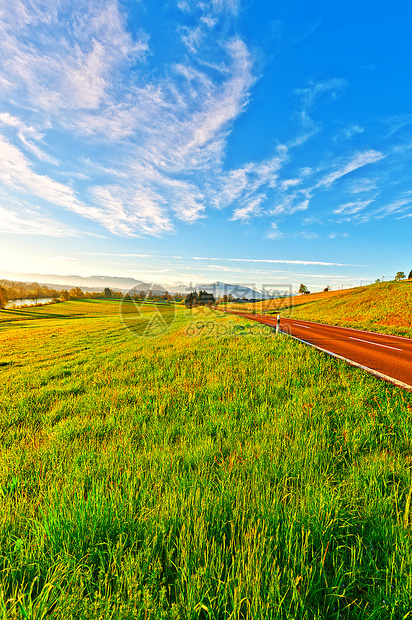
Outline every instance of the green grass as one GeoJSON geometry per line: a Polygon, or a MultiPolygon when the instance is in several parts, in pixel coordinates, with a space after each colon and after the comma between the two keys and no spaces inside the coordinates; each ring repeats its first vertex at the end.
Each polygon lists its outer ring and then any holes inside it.
{"type": "MultiPolygon", "coordinates": [[[[90,301],[67,303],[15,313],[0,311],[0,434],[0,619],[150,619],[398,619],[412,617],[411,395],[283,336],[276,336],[233,315],[176,307],[176,320],[165,336],[140,338],[123,326],[116,302],[90,301]]],[[[127,313],[127,319],[138,332],[146,317],[127,313]]]]}

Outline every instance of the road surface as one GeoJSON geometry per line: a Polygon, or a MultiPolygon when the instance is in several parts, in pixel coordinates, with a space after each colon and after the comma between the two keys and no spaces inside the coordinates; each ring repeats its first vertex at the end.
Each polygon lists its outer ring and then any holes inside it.
{"type": "MultiPolygon", "coordinates": [[[[362,368],[381,378],[412,391],[412,339],[348,328],[285,318],[280,319],[280,330],[302,341],[337,357],[343,358],[351,364],[362,368]]],[[[266,316],[227,310],[226,311],[271,326],[276,326],[276,316],[266,316]]]]}

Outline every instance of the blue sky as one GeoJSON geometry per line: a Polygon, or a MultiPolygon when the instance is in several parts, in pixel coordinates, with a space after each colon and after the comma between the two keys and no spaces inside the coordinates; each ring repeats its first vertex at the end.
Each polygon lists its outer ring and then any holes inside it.
{"type": "Polygon", "coordinates": [[[0,275],[11,272],[130,276],[154,283],[226,282],[276,286],[306,284],[311,290],[353,284],[412,269],[411,233],[412,219],[412,38],[410,34],[412,7],[409,3],[336,2],[292,0],[286,3],[263,0],[169,0],[129,0],[23,1],[1,2],[0,30],[0,275]]]}

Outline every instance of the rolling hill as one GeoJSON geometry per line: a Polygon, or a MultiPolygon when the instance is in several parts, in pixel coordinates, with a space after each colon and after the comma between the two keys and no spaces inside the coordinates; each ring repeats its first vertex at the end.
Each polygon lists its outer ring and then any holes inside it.
{"type": "Polygon", "coordinates": [[[412,336],[412,280],[397,282],[382,282],[363,287],[303,295],[259,302],[255,304],[244,304],[237,306],[244,311],[248,309],[253,312],[275,314],[279,312],[283,315],[297,319],[320,322],[403,336],[412,336]]]}

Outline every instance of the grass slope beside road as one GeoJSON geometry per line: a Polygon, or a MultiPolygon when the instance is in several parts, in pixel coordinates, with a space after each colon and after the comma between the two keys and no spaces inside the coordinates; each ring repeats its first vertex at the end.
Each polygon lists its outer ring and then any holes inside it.
{"type": "Polygon", "coordinates": [[[96,301],[59,304],[59,316],[38,317],[39,309],[27,310],[22,320],[3,324],[1,332],[0,387],[0,618],[106,619],[357,619],[406,618],[412,608],[411,448],[412,396],[283,336],[275,337],[262,326],[220,313],[176,308],[176,319],[167,335],[150,339],[137,338],[120,323],[117,303],[96,301]]]}
{"type": "Polygon", "coordinates": [[[402,336],[412,337],[412,280],[403,282],[386,282],[340,291],[335,291],[296,296],[252,304],[229,304],[227,309],[235,309],[241,311],[248,310],[252,312],[275,314],[279,312],[286,317],[361,329],[402,336]]]}

